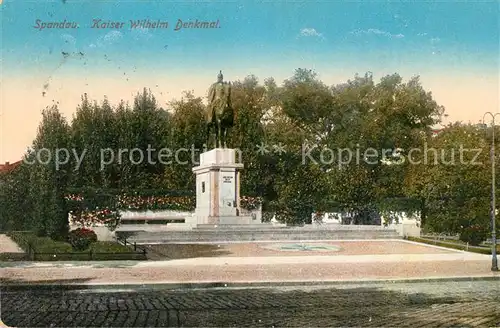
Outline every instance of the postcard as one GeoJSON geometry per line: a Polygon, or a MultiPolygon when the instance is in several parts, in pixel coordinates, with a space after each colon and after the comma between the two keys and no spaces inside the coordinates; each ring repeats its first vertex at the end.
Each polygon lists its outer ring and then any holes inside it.
{"type": "Polygon", "coordinates": [[[406,1],[74,0],[0,0],[1,37],[0,130],[0,326],[156,327],[401,326],[500,326],[498,269],[499,235],[497,159],[500,152],[499,83],[499,1],[406,1]]]}

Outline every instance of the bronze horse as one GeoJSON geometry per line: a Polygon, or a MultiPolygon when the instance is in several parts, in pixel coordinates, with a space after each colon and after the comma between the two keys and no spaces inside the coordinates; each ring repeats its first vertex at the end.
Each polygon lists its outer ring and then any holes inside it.
{"type": "Polygon", "coordinates": [[[222,71],[218,76],[217,82],[212,85],[209,90],[207,112],[207,147],[209,147],[210,138],[213,134],[215,137],[215,148],[227,148],[227,141],[230,130],[234,124],[234,110],[231,103],[231,84],[223,81],[222,71]]]}

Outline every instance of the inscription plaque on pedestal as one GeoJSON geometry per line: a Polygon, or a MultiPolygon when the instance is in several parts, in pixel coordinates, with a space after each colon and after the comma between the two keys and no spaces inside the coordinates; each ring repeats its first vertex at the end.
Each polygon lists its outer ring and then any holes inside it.
{"type": "Polygon", "coordinates": [[[239,216],[240,211],[239,206],[239,199],[240,195],[239,190],[240,185],[239,178],[239,171],[243,168],[243,164],[236,162],[236,149],[218,148],[201,154],[199,166],[192,169],[196,176],[197,195],[196,200],[196,215],[198,224],[247,224],[251,221],[251,217],[246,217],[239,216]]]}

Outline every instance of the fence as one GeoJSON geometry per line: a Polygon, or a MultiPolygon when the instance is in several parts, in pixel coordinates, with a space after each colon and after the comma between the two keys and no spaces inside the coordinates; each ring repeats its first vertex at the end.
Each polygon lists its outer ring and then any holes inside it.
{"type": "Polygon", "coordinates": [[[72,261],[90,261],[97,260],[95,261],[116,260],[147,260],[147,253],[145,248],[141,251],[127,252],[111,253],[95,252],[91,250],[83,252],[41,252],[37,251],[29,244],[27,257],[28,256],[29,260],[36,261],[51,261],[49,260],[58,261],[65,261],[63,260],[72,261]]]}
{"type": "Polygon", "coordinates": [[[116,236],[116,238],[117,242],[118,242],[125,246],[129,245],[133,247],[134,251],[137,252],[143,253],[146,257],[147,259],[147,250],[146,248],[142,246],[138,246],[136,242],[131,243],[127,241],[126,237],[122,237],[116,236]]]}
{"type": "Polygon", "coordinates": [[[17,231],[10,234],[10,236],[26,253],[23,259],[34,261],[62,261],[66,260],[71,261],[89,261],[98,260],[102,261],[107,260],[147,260],[147,253],[146,249],[140,249],[135,246],[134,251],[126,252],[97,252],[91,249],[87,251],[75,251],[71,252],[65,251],[59,251],[56,249],[53,251],[45,251],[37,250],[34,246],[32,242],[26,235],[32,233],[29,231],[17,231]]]}

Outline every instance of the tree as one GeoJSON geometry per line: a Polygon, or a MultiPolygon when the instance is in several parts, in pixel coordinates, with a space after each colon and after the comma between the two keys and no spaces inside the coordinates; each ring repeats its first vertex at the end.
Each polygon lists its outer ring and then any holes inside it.
{"type": "Polygon", "coordinates": [[[329,120],[333,123],[333,127],[324,138],[328,147],[337,148],[339,156],[342,152],[339,148],[347,148],[348,158],[342,158],[347,164],[330,169],[330,182],[334,190],[335,202],[340,204],[347,211],[353,213],[376,211],[384,213],[413,210],[415,204],[412,200],[400,201],[404,196],[402,181],[408,169],[408,163],[400,160],[400,156],[406,156],[405,151],[422,146],[421,134],[428,134],[432,125],[438,123],[444,110],[434,101],[431,94],[423,89],[417,77],[411,79],[405,84],[400,76],[396,74],[383,77],[379,83],[375,83],[371,74],[367,73],[364,77],[357,76],[346,83],[332,87],[334,96],[335,108],[329,120]]]}
{"type": "Polygon", "coordinates": [[[27,223],[31,221],[32,219],[30,215],[32,212],[32,202],[29,196],[29,165],[23,162],[19,166],[8,172],[0,173],[0,231],[19,230],[27,230],[27,223]]]}
{"type": "Polygon", "coordinates": [[[246,77],[243,81],[237,81],[233,82],[232,103],[235,110],[235,122],[230,134],[230,143],[241,152],[241,157],[244,163],[245,167],[241,175],[241,190],[242,194],[254,196],[266,196],[269,180],[273,173],[266,170],[265,161],[261,155],[257,151],[257,146],[265,142],[265,130],[262,122],[264,115],[269,107],[269,101],[267,97],[267,91],[265,86],[260,84],[256,76],[251,75],[246,77]]]}
{"type": "Polygon", "coordinates": [[[324,129],[324,117],[331,106],[331,97],[327,87],[317,80],[314,72],[298,69],[290,79],[286,80],[282,88],[277,89],[271,79],[267,81],[267,89],[270,93],[268,115],[265,122],[266,141],[268,145],[277,145],[276,149],[269,148],[270,153],[264,155],[265,162],[272,171],[270,185],[273,189],[265,203],[265,209],[275,213],[279,220],[292,224],[310,223],[312,218],[312,212],[324,209],[325,203],[329,190],[322,167],[303,161],[302,151],[305,144],[311,141],[316,141],[322,136],[324,129]]]}
{"type": "Polygon", "coordinates": [[[155,98],[149,90],[144,89],[142,93],[138,93],[135,98],[133,108],[122,101],[114,109],[105,97],[99,105],[95,100],[92,104],[85,94],[73,120],[71,128],[73,145],[79,155],[85,155],[79,169],[79,175],[74,176],[73,187],[89,186],[111,188],[120,188],[157,187],[162,186],[163,165],[159,161],[159,150],[166,147],[166,143],[169,135],[169,114],[163,109],[159,108],[155,98]]]}
{"type": "Polygon", "coordinates": [[[469,226],[478,225],[484,227],[489,227],[491,168],[488,141],[485,137],[485,132],[476,126],[457,123],[449,125],[436,137],[427,139],[428,143],[427,150],[414,159],[418,164],[411,167],[405,181],[406,192],[409,196],[420,198],[425,206],[425,228],[435,232],[458,233],[469,226]]]}
{"type": "Polygon", "coordinates": [[[129,161],[132,165],[132,172],[137,178],[134,182],[135,187],[143,188],[149,186],[157,186],[163,174],[164,168],[160,161],[159,155],[159,150],[166,147],[165,138],[165,134],[169,128],[168,124],[169,116],[167,112],[160,107],[151,91],[144,88],[143,92],[137,95],[134,100],[134,104],[132,109],[133,119],[131,128],[135,137],[135,143],[134,148],[142,153],[144,157],[138,157],[131,153],[133,149],[129,149],[129,161]]]}
{"type": "Polygon", "coordinates": [[[32,152],[35,156],[36,161],[30,167],[30,189],[29,196],[33,202],[33,211],[32,215],[33,219],[30,227],[42,236],[49,236],[55,239],[64,239],[68,231],[68,212],[65,202],[65,194],[70,178],[70,169],[68,165],[69,161],[70,128],[65,119],[61,114],[56,105],[45,109],[42,113],[42,120],[39,126],[37,135],[33,143],[32,152]]]}
{"type": "Polygon", "coordinates": [[[78,164],[78,159],[73,157],[72,166],[75,174],[73,175],[74,179],[72,185],[81,187],[86,186],[116,187],[118,185],[119,175],[114,157],[118,157],[118,134],[116,118],[112,108],[106,98],[99,106],[95,100],[92,104],[85,93],[82,97],[82,102],[78,107],[71,124],[72,144],[76,154],[83,160],[78,164]],[[111,161],[110,165],[107,161],[111,161]]]}
{"type": "MultiPolygon", "coordinates": [[[[456,225],[444,223],[447,219],[437,219],[436,213],[435,179],[446,181],[450,175],[462,172],[460,168],[446,170],[413,165],[407,159],[410,149],[422,149],[428,141],[437,142],[442,139],[429,139],[431,126],[439,123],[443,110],[415,77],[405,82],[398,74],[389,75],[376,82],[371,73],[355,77],[344,83],[328,87],[313,70],[299,69],[279,86],[272,77],[261,83],[253,74],[233,83],[232,102],[236,114],[234,127],[230,132],[230,145],[240,150],[245,168],[242,174],[241,194],[264,197],[264,210],[276,213],[284,222],[295,223],[311,222],[311,211],[337,211],[350,213],[357,224],[373,223],[373,212],[420,211],[425,218],[431,215],[444,224],[440,229],[456,229],[456,225]],[[368,158],[367,150],[374,150],[375,154],[368,158]]],[[[51,163],[31,166],[23,171],[25,178],[29,176],[28,193],[33,196],[34,225],[43,234],[54,234],[58,220],[46,219],[60,216],[49,214],[64,210],[61,196],[68,187],[118,188],[123,191],[139,189],[194,190],[195,177],[191,169],[199,160],[200,152],[205,151],[206,131],[205,105],[202,98],[186,92],[181,99],[170,102],[166,111],[159,105],[150,90],[146,89],[137,94],[131,106],[122,101],[114,108],[105,97],[99,104],[84,95],[70,127],[55,107],[46,110],[29,159],[44,147],[54,151],[59,147],[72,147],[77,155],[84,156],[78,171],[73,171],[79,163],[73,159],[57,168],[51,163]]],[[[472,181],[483,181],[483,176],[467,171],[472,181]]],[[[462,194],[454,192],[448,195],[456,202],[462,194]]]]}
{"type": "Polygon", "coordinates": [[[167,189],[174,190],[194,190],[195,186],[195,177],[192,171],[193,166],[196,166],[199,161],[200,154],[205,151],[206,131],[205,105],[200,97],[196,97],[191,93],[187,92],[181,100],[173,101],[169,104],[172,112],[171,117],[171,122],[168,141],[166,141],[169,150],[168,155],[165,159],[164,179],[167,189]]]}

